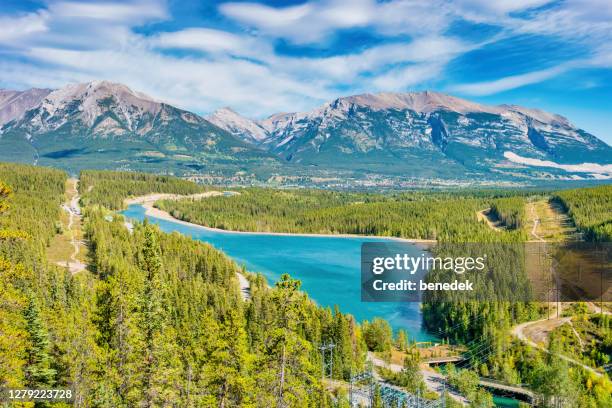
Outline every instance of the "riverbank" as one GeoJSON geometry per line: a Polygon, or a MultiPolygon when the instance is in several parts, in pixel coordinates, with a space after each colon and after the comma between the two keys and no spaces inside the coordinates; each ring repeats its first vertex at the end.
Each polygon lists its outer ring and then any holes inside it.
{"type": "Polygon", "coordinates": [[[210,231],[219,233],[249,235],[288,236],[306,237],[345,238],[380,238],[393,241],[417,244],[421,245],[426,248],[431,245],[436,243],[436,240],[420,239],[413,239],[396,237],[353,234],[336,234],[302,233],[270,232],[238,231],[228,230],[205,226],[189,222],[175,218],[169,213],[154,207],[155,201],[167,199],[174,200],[193,198],[203,198],[222,195],[225,193],[218,191],[211,191],[192,195],[158,194],[153,194],[127,199],[123,202],[127,205],[140,204],[145,208],[145,215],[151,217],[174,222],[187,226],[204,229],[210,231]]]}
{"type": "Polygon", "coordinates": [[[165,193],[153,193],[141,196],[129,198],[124,200],[124,204],[128,206],[134,204],[149,204],[152,206],[153,203],[160,200],[170,200],[193,199],[197,199],[215,196],[223,195],[225,193],[218,191],[208,191],[206,192],[188,195],[173,194],[165,193]]]}

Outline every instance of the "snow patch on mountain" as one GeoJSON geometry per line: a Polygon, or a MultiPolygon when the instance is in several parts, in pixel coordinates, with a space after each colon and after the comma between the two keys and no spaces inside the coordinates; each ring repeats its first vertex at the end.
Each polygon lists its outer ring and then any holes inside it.
{"type": "Polygon", "coordinates": [[[561,169],[567,172],[588,173],[597,174],[600,180],[603,175],[607,179],[612,178],[612,165],[603,165],[595,163],[567,164],[560,164],[552,161],[523,157],[514,153],[509,151],[505,151],[503,156],[512,162],[536,167],[545,167],[561,169]]]}

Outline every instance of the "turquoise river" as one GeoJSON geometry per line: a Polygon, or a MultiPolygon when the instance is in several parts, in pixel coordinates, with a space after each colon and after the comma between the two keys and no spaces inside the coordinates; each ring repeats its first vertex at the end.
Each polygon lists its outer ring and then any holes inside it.
{"type": "MultiPolygon", "coordinates": [[[[231,232],[219,231],[147,216],[150,222],[157,224],[165,232],[175,231],[210,244],[227,254],[240,265],[244,265],[249,271],[262,273],[271,283],[276,282],[283,273],[289,273],[292,277],[301,280],[303,290],[320,305],[333,307],[337,304],[341,311],[352,314],[359,321],[370,320],[376,317],[385,318],[395,330],[402,328],[406,330],[411,338],[417,341],[427,341],[435,338],[422,329],[420,303],[362,302],[360,290],[360,252],[362,242],[379,242],[390,241],[383,238],[331,237],[320,237],[293,235],[244,234],[231,232]]],[[[136,204],[121,213],[128,218],[142,221],[145,217],[145,208],[136,204]]],[[[416,255],[421,252],[416,243],[413,247],[416,255]]]]}

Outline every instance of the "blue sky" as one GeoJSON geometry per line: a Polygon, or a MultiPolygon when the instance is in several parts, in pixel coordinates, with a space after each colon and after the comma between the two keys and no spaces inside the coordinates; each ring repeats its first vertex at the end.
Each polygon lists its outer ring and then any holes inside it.
{"type": "Polygon", "coordinates": [[[0,87],[19,89],[30,87],[59,87],[68,83],[104,79],[117,81],[182,108],[204,114],[226,105],[245,115],[258,118],[277,112],[307,110],[339,96],[368,92],[434,90],[485,103],[508,103],[540,108],[567,116],[574,123],[612,144],[612,3],[608,0],[412,0],[208,1],[166,0],[88,1],[41,1],[3,0],[0,4],[0,87]]]}

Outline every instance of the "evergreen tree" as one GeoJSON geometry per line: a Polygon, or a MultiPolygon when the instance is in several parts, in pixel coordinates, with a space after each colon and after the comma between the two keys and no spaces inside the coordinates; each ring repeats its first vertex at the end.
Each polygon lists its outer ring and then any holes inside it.
{"type": "Polygon", "coordinates": [[[415,349],[414,352],[409,354],[404,360],[403,368],[400,374],[400,378],[399,380],[401,385],[406,388],[410,391],[415,392],[418,390],[424,391],[424,385],[423,380],[420,369],[419,364],[418,352],[415,349]]]}
{"type": "Polygon", "coordinates": [[[379,318],[374,318],[371,323],[366,321],[363,322],[363,328],[364,338],[369,350],[380,352],[388,352],[391,348],[393,340],[391,327],[386,320],[379,318]]]}
{"type": "Polygon", "coordinates": [[[210,370],[209,385],[214,388],[219,407],[247,406],[252,402],[251,397],[253,393],[253,382],[249,375],[251,369],[252,357],[248,350],[246,332],[242,326],[243,322],[237,311],[232,311],[225,318],[219,329],[219,333],[212,345],[212,351],[208,363],[210,370]]]}
{"type": "Polygon", "coordinates": [[[29,343],[26,352],[27,357],[26,360],[25,373],[26,385],[31,388],[42,388],[54,385],[56,372],[51,366],[52,360],[49,351],[50,345],[48,332],[40,315],[40,310],[34,295],[30,293],[29,301],[24,313],[26,324],[26,328],[29,338],[29,343]]]}
{"type": "Polygon", "coordinates": [[[169,321],[170,315],[168,306],[164,304],[165,299],[165,283],[162,277],[163,268],[160,248],[155,227],[145,223],[143,230],[143,242],[138,255],[138,263],[144,277],[144,282],[139,315],[139,328],[143,334],[143,343],[144,362],[141,373],[142,377],[143,406],[148,408],[169,403],[177,398],[176,391],[178,370],[177,351],[174,332],[169,321]]]}
{"type": "Polygon", "coordinates": [[[396,348],[401,351],[407,351],[408,349],[408,337],[406,331],[403,329],[399,329],[397,333],[395,344],[396,348]]]}

